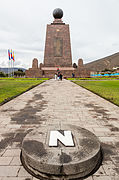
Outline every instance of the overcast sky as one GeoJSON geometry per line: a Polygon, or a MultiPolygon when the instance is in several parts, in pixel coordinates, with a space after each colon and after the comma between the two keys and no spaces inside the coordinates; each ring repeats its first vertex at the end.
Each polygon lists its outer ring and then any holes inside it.
{"type": "Polygon", "coordinates": [[[8,54],[7,52],[9,48],[15,50],[15,66],[27,68],[31,67],[33,57],[34,58],[38,58],[39,62],[43,62],[44,54],[45,41],[46,31],[46,25],[52,23],[53,19],[52,13],[55,8],[61,8],[64,13],[63,20],[65,23],[70,25],[70,33],[72,52],[72,60],[77,63],[78,59],[81,58],[84,60],[84,63],[90,62],[97,59],[110,55],[114,53],[119,52],[119,0],[0,0],[0,67],[8,67],[8,54]]]}

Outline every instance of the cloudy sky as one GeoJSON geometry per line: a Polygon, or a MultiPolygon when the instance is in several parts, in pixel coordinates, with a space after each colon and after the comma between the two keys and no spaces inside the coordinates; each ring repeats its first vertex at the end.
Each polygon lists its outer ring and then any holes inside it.
{"type": "Polygon", "coordinates": [[[46,25],[52,23],[53,19],[52,13],[55,8],[61,8],[64,12],[63,20],[65,23],[70,25],[70,32],[72,52],[72,60],[77,63],[78,58],[83,58],[85,64],[86,63],[110,55],[114,53],[119,52],[119,0],[0,0],[0,67],[8,67],[8,56],[7,52],[9,48],[15,50],[15,66],[27,68],[31,67],[32,61],[34,57],[38,58],[39,62],[43,62],[46,30],[46,25]]]}

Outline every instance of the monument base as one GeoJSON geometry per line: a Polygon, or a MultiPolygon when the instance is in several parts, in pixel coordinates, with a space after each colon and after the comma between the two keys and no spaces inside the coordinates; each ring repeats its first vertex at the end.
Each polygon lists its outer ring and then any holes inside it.
{"type": "MultiPolygon", "coordinates": [[[[42,77],[50,78],[54,78],[55,74],[56,72],[57,74],[57,67],[44,67],[40,68],[29,68],[29,70],[26,70],[25,74],[27,78],[44,78],[42,77]]],[[[84,78],[86,77],[90,77],[90,72],[87,70],[83,68],[77,69],[79,68],[67,67],[59,67],[59,71],[60,71],[64,78],[70,78],[72,77],[72,73],[74,73],[75,77],[80,77],[84,78]]]]}

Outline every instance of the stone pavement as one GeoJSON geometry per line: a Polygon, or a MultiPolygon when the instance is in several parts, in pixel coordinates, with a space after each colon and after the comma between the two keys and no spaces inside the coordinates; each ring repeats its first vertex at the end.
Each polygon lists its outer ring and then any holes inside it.
{"type": "Polygon", "coordinates": [[[21,144],[23,139],[27,133],[36,128],[42,125],[47,126],[51,125],[52,123],[57,124],[61,124],[63,128],[64,124],[71,124],[79,126],[87,129],[94,133],[100,140],[103,148],[104,155],[104,159],[101,166],[97,172],[91,176],[85,179],[90,180],[119,180],[119,107],[118,107],[94,94],[71,82],[66,80],[61,81],[49,80],[44,83],[25,93],[21,95],[0,107],[0,180],[37,180],[28,173],[26,171],[21,164],[20,160],[21,144]]]}

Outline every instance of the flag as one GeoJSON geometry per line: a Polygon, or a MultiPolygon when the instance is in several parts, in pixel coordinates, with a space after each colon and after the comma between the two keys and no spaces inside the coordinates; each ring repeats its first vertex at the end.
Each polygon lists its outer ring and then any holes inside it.
{"type": "Polygon", "coordinates": [[[14,54],[14,50],[13,53],[13,61],[15,61],[14,54]]]}
{"type": "Polygon", "coordinates": [[[8,48],[8,56],[9,60],[11,60],[10,55],[10,50],[8,48]]]}
{"type": "Polygon", "coordinates": [[[11,51],[11,59],[13,59],[12,52],[12,48],[11,51]]]}

